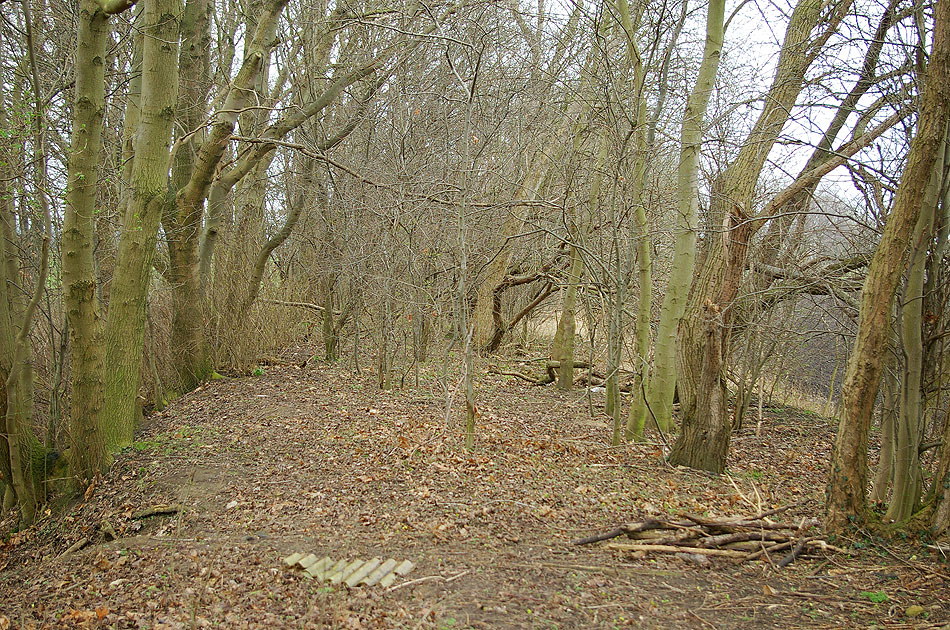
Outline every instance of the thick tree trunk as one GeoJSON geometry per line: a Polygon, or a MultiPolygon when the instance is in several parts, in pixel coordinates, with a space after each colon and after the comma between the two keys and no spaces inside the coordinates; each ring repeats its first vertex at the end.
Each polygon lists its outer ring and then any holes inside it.
{"type": "Polygon", "coordinates": [[[113,452],[131,443],[136,417],[136,399],[141,379],[146,300],[159,223],[168,188],[168,165],[171,137],[178,97],[178,73],[167,71],[177,66],[182,7],[180,0],[146,0],[143,27],[144,31],[141,118],[130,184],[131,200],[123,221],[106,325],[105,397],[101,426],[108,451],[113,452]]]}
{"type": "Polygon", "coordinates": [[[75,88],[65,213],[62,235],[64,300],[71,341],[70,346],[71,397],[70,404],[70,469],[79,486],[85,486],[107,466],[104,439],[99,426],[103,403],[103,379],[105,359],[105,343],[97,295],[93,251],[96,210],[95,205],[105,92],[103,60],[109,36],[108,17],[94,0],[83,0],[80,5],[80,15],[77,39],[75,88]]]}
{"type": "MultiPolygon", "coordinates": [[[[679,369],[679,394],[684,422],[696,435],[681,434],[680,439],[698,451],[676,446],[677,462],[689,466],[694,460],[706,469],[723,470],[727,451],[722,444],[699,444],[698,435],[722,439],[723,433],[716,428],[729,424],[727,405],[710,405],[708,401],[695,399],[699,391],[708,391],[712,382],[723,379],[722,374],[708,374],[709,369],[721,370],[728,357],[735,306],[751,238],[758,226],[750,222],[756,185],[768,154],[787,120],[802,88],[805,74],[817,49],[830,34],[837,23],[833,18],[818,35],[811,34],[826,16],[824,0],[800,0],[792,15],[787,29],[774,79],[766,98],[764,108],[735,160],[713,186],[707,225],[709,235],[701,267],[693,284],[685,314],[680,327],[680,341],[677,364],[679,369]],[[709,335],[705,318],[710,304],[717,305],[723,328],[719,362],[711,362],[706,356],[709,335]],[[710,466],[709,453],[720,454],[721,460],[710,466]]],[[[835,6],[831,15],[840,19],[850,1],[844,0],[835,6]]]]}
{"type": "Polygon", "coordinates": [[[722,314],[716,304],[709,303],[704,310],[704,335],[702,379],[699,383],[694,401],[702,409],[684,409],[681,432],[673,446],[669,458],[670,463],[708,471],[719,474],[724,470],[731,434],[731,425],[728,414],[728,394],[725,381],[721,376],[724,344],[722,314]]]}
{"type": "Polygon", "coordinates": [[[832,456],[826,504],[825,528],[830,531],[841,531],[851,522],[862,523],[866,516],[868,430],[882,370],[891,307],[897,284],[906,265],[907,249],[910,238],[950,115],[950,0],[938,0],[935,4],[933,41],[927,80],[920,110],[917,132],[912,142],[893,208],[869,268],[862,292],[860,314],[855,346],[848,364],[842,395],[842,414],[832,456]]]}
{"type": "MultiPolygon", "coordinates": [[[[176,389],[187,392],[211,375],[212,367],[203,341],[204,319],[208,306],[201,284],[199,272],[199,242],[201,234],[202,205],[179,206],[174,198],[166,198],[162,219],[168,246],[169,265],[167,277],[172,288],[172,314],[171,345],[175,354],[173,363],[177,373],[176,389]]],[[[184,144],[176,151],[172,169],[171,184],[174,191],[185,187],[194,174],[196,151],[204,137],[202,127],[205,123],[210,85],[210,15],[213,5],[207,0],[187,0],[181,22],[181,45],[178,62],[179,88],[175,133],[176,141],[184,144]]]]}

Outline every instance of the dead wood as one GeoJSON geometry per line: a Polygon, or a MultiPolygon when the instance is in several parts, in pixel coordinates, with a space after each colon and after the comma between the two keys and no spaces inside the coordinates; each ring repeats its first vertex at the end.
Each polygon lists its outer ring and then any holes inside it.
{"type": "Polygon", "coordinates": [[[727,549],[712,549],[684,546],[661,545],[651,544],[630,544],[612,543],[607,546],[608,548],[621,551],[649,551],[679,553],[689,552],[701,555],[720,556],[737,558],[741,558],[747,555],[745,552],[727,549]]]}
{"type": "Polygon", "coordinates": [[[89,538],[83,537],[68,548],[60,555],[63,557],[71,554],[82,549],[84,547],[90,543],[89,538]]]}
{"type": "Polygon", "coordinates": [[[131,519],[135,520],[142,519],[154,516],[167,515],[176,514],[182,510],[182,506],[175,504],[159,504],[132,513],[131,519]]]}
{"type": "MultiPolygon", "coordinates": [[[[560,361],[545,361],[545,374],[539,378],[519,371],[511,370],[504,370],[493,366],[488,369],[488,372],[493,374],[511,376],[524,380],[535,385],[541,386],[553,383],[557,378],[556,371],[560,365],[560,361]]],[[[589,363],[579,362],[574,362],[575,369],[585,369],[589,367],[589,363]]]]}
{"type": "Polygon", "coordinates": [[[792,549],[777,566],[781,568],[813,549],[830,549],[826,542],[815,537],[803,536],[804,531],[819,524],[818,519],[804,519],[798,523],[777,523],[767,520],[767,516],[781,512],[785,508],[778,508],[750,518],[724,518],[714,519],[691,514],[683,514],[684,519],[676,521],[652,518],[624,524],[610,531],[574,541],[575,545],[591,544],[625,535],[639,542],[624,544],[608,544],[611,549],[636,552],[693,553],[702,555],[730,557],[740,561],[754,560],[785,549],[792,549]]]}

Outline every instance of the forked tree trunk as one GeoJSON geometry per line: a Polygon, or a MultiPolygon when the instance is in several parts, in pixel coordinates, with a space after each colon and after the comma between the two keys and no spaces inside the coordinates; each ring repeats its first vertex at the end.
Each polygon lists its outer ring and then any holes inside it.
{"type": "Polygon", "coordinates": [[[832,456],[826,500],[825,528],[829,531],[841,531],[851,523],[862,523],[866,517],[868,431],[882,371],[887,342],[888,321],[895,292],[906,263],[908,245],[950,116],[950,0],[938,0],[934,6],[934,28],[928,75],[920,110],[917,132],[912,142],[893,208],[871,263],[862,289],[860,315],[854,349],[848,364],[842,395],[842,414],[832,456]]]}
{"type": "MultiPolygon", "coordinates": [[[[699,436],[720,439],[724,436],[719,427],[729,424],[727,405],[712,404],[697,397],[699,391],[709,391],[712,383],[723,379],[722,373],[708,374],[709,369],[721,370],[729,354],[732,324],[735,317],[735,299],[738,295],[751,237],[761,224],[750,222],[756,185],[767,158],[801,92],[805,74],[816,54],[843,17],[850,0],[842,0],[829,8],[823,0],[800,0],[793,12],[787,28],[773,82],[766,97],[763,110],[735,159],[713,186],[707,223],[709,234],[701,268],[692,284],[685,316],[681,323],[677,365],[679,372],[678,384],[684,428],[673,451],[672,463],[719,472],[724,468],[727,450],[720,444],[703,444],[699,436]],[[720,336],[723,346],[719,351],[719,361],[711,361],[704,355],[708,352],[709,336],[707,316],[710,304],[717,305],[723,330],[720,336]],[[720,454],[720,460],[713,462],[709,454],[720,454]]],[[[670,395],[659,404],[673,400],[670,395]]]]}

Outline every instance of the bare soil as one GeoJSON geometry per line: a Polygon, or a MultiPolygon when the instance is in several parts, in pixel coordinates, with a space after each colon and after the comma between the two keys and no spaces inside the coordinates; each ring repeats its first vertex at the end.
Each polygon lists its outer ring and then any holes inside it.
{"type": "MultiPolygon", "coordinates": [[[[259,376],[213,381],[153,416],[133,447],[119,455],[108,477],[63,515],[54,511],[30,529],[9,535],[0,549],[0,628],[100,627],[105,628],[615,628],[625,626],[652,628],[935,628],[950,623],[950,564],[922,539],[886,540],[864,535],[829,541],[850,553],[828,552],[776,569],[777,558],[751,562],[654,554],[638,558],[603,545],[575,546],[570,542],[645,517],[688,513],[717,517],[752,515],[776,506],[796,505],[779,519],[796,521],[820,515],[833,426],[828,420],[792,409],[768,408],[758,436],[753,422],[734,437],[728,475],[716,477],[665,465],[662,441],[611,448],[602,399],[581,390],[565,393],[483,373],[478,377],[479,423],[475,451],[460,449],[459,412],[446,413],[446,391],[458,403],[457,383],[435,377],[436,365],[423,370],[420,386],[381,393],[369,372],[355,373],[350,366],[298,365],[308,353],[300,348],[259,376]],[[283,567],[281,559],[297,551],[343,559],[379,557],[412,560],[417,568],[391,588],[330,586],[283,567]],[[133,519],[136,511],[162,504],[180,504],[176,514],[133,519]],[[63,552],[85,537],[90,543],[72,554],[63,552]]],[[[13,528],[10,516],[0,532],[13,528]]]]}

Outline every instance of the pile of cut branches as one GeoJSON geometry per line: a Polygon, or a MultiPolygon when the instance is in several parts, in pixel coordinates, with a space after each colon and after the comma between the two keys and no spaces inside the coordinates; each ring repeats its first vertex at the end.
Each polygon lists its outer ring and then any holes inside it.
{"type": "Polygon", "coordinates": [[[573,541],[574,545],[585,545],[612,539],[625,535],[634,542],[609,544],[608,548],[642,555],[651,552],[727,557],[739,562],[764,558],[780,568],[788,565],[797,558],[821,550],[841,551],[810,531],[819,525],[818,519],[803,519],[797,523],[773,521],[768,517],[789,508],[785,507],[749,517],[713,519],[687,514],[680,520],[653,518],[627,523],[608,532],[573,541]],[[777,561],[771,556],[783,552],[783,557],[777,561]]]}

